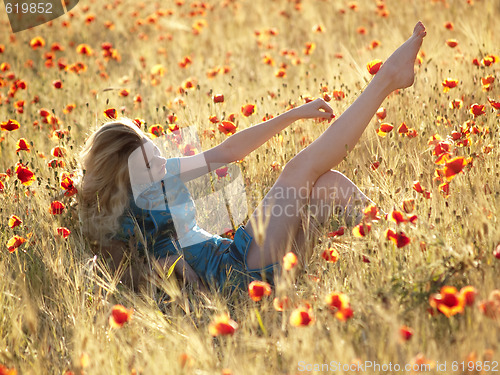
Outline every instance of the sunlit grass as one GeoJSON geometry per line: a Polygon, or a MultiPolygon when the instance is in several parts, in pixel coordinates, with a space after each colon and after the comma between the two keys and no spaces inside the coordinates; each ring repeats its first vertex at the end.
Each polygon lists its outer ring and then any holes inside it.
{"type": "MultiPolygon", "coordinates": [[[[471,61],[497,54],[497,21],[500,11],[495,1],[450,1],[448,7],[437,1],[408,2],[386,1],[387,18],[377,15],[375,1],[358,1],[356,12],[343,2],[277,2],[245,1],[209,2],[206,11],[200,2],[138,4],[127,0],[115,3],[83,2],[76,7],[72,18],[64,16],[47,25],[13,35],[3,18],[0,60],[11,66],[0,73],[0,122],[16,119],[21,129],[0,134],[0,172],[13,175],[0,177],[5,186],[1,196],[0,307],[0,363],[23,374],[76,373],[100,374],[167,373],[301,374],[299,362],[307,364],[375,362],[399,364],[447,362],[449,374],[452,361],[499,361],[499,321],[483,315],[479,307],[499,285],[500,261],[492,254],[500,242],[499,117],[486,98],[500,101],[499,64],[475,66],[471,61]],[[404,199],[415,198],[417,222],[397,225],[380,219],[365,238],[355,238],[348,229],[343,237],[327,237],[338,225],[334,218],[324,229],[309,264],[290,272],[259,302],[252,301],[246,292],[198,294],[190,288],[179,286],[173,278],[152,280],[137,294],[119,282],[123,268],[115,275],[102,258],[94,257],[81,231],[74,198],[63,197],[60,172],[77,169],[78,153],[86,137],[105,120],[104,110],[115,107],[119,115],[145,119],[146,125],[165,124],[167,115],[176,114],[179,127],[196,126],[203,150],[216,145],[226,138],[208,118],[215,115],[222,120],[234,112],[239,130],[305,102],[305,98],[322,96],[321,87],[345,92],[345,99],[329,101],[338,117],[371,80],[365,64],[374,59],[384,60],[408,36],[417,20],[422,20],[428,31],[422,49],[425,53],[413,87],[392,95],[382,104],[394,129],[382,138],[375,133],[381,123],[374,118],[358,145],[336,169],[350,177],[385,212],[400,210],[404,199]],[[469,134],[470,146],[455,147],[455,155],[473,159],[452,181],[446,198],[435,181],[436,159],[428,139],[438,133],[444,140],[474,116],[468,111],[473,102],[486,105],[486,113],[475,119],[479,132],[469,134]],[[430,315],[429,297],[443,286],[474,286],[478,292],[475,303],[456,316],[430,315]],[[347,294],[354,316],[344,323],[335,318],[326,306],[325,297],[334,290],[347,294]],[[209,324],[223,312],[239,325],[233,335],[211,337],[209,324]],[[308,327],[294,327],[289,321],[294,306],[309,303],[314,320],[308,327]],[[115,303],[134,310],[130,320],[121,328],[110,328],[109,317],[115,303]],[[387,229],[402,229],[412,242],[400,249],[384,237],[387,229]],[[68,149],[64,168],[48,168],[52,149],[58,145],[68,149]],[[33,171],[36,179],[31,186],[24,186],[14,172],[19,161],[33,171]],[[273,297],[289,297],[291,307],[280,313],[273,306],[273,297]],[[339,252],[338,262],[328,264],[320,255],[331,246],[339,252]],[[77,73],[57,68],[59,64],[84,63],[87,70],[77,73]],[[121,58],[104,58],[101,43],[110,42],[121,58]],[[416,138],[401,136],[396,132],[403,121],[417,132],[416,138]],[[6,244],[16,234],[27,240],[10,254],[6,244]],[[62,215],[51,214],[48,207],[57,199],[66,205],[62,215]],[[92,57],[77,54],[76,47],[84,42],[94,50],[92,57]],[[16,143],[22,137],[32,143],[30,152],[16,150],[16,143]],[[481,77],[495,76],[491,91],[482,91],[481,77]],[[254,103],[257,112],[247,118],[241,114],[241,106],[254,103]],[[46,46],[33,50],[29,43],[36,35],[44,38],[46,46]],[[412,328],[413,336],[406,342],[399,336],[402,325],[412,328]],[[432,195],[427,199],[412,188],[416,180],[432,195]],[[442,83],[447,77],[460,81],[445,94],[442,83]],[[23,223],[14,229],[7,226],[10,215],[17,215],[23,223]],[[39,110],[45,109],[60,121],[44,122],[39,110]],[[72,232],[66,240],[56,233],[58,227],[67,227],[72,232]],[[464,101],[461,109],[451,109],[448,103],[456,98],[464,101]],[[9,95],[18,78],[28,86],[9,95]],[[68,130],[63,139],[54,138],[52,130],[68,130]],[[303,52],[309,42],[316,43],[310,56],[303,52]],[[286,64],[284,78],[275,77],[282,63],[286,64]],[[23,114],[16,110],[15,102],[25,100],[23,114]],[[188,55],[193,62],[183,68],[178,65],[188,55]],[[453,49],[445,44],[451,37],[459,42],[453,49]],[[213,103],[215,94],[224,94],[223,103],[213,103]],[[375,38],[382,43],[376,49],[367,48],[375,38]],[[60,79],[64,87],[55,90],[51,82],[60,79]],[[56,41],[65,51],[49,51],[56,41]],[[203,134],[211,127],[215,130],[213,139],[203,134]],[[65,114],[67,104],[75,104],[75,110],[65,114]],[[454,30],[444,28],[446,21],[454,22],[454,30]],[[84,20],[92,13],[96,18],[87,25],[84,20]],[[122,88],[131,91],[127,97],[119,96],[122,88]],[[150,17],[160,8],[165,16],[150,17]],[[112,30],[105,26],[106,20],[115,23],[112,30]],[[275,65],[263,62],[266,54],[275,65]],[[312,31],[319,24],[325,32],[312,31]],[[194,82],[193,88],[186,88],[186,81],[194,82]],[[365,36],[356,30],[365,27],[365,36]]],[[[326,129],[327,122],[299,121],[243,160],[242,167],[251,212],[277,179],[280,167],[272,168],[273,161],[283,166],[326,129]]]]}

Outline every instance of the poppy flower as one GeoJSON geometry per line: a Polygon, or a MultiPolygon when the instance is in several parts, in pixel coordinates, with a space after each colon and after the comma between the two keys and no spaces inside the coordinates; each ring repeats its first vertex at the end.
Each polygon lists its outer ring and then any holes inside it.
{"type": "Polygon", "coordinates": [[[400,325],[399,332],[400,336],[403,341],[407,341],[410,340],[414,333],[413,329],[405,325],[401,326],[400,325]]]}
{"type": "Polygon", "coordinates": [[[374,75],[378,72],[380,68],[383,63],[382,61],[378,59],[375,59],[367,63],[367,68],[368,72],[372,75],[374,75]]]}
{"type": "Polygon", "coordinates": [[[57,234],[58,235],[64,238],[65,240],[71,233],[71,232],[68,228],[64,227],[59,227],[55,229],[57,234]]]}
{"type": "Polygon", "coordinates": [[[61,182],[61,188],[65,190],[65,196],[71,196],[77,193],[78,192],[76,188],[72,179],[68,176],[67,176],[63,178],[61,182]]]}
{"type": "Polygon", "coordinates": [[[348,296],[346,294],[339,292],[332,292],[325,297],[325,303],[329,308],[331,313],[335,315],[335,317],[341,321],[346,321],[353,316],[353,312],[351,308],[348,296]]]}
{"type": "Polygon", "coordinates": [[[329,236],[330,238],[344,235],[345,231],[345,227],[343,226],[339,227],[336,231],[333,232],[329,232],[328,234],[328,238],[329,236]]]}
{"type": "Polygon", "coordinates": [[[287,252],[283,258],[283,268],[288,271],[294,268],[298,263],[298,259],[296,255],[292,252],[287,252]]]}
{"type": "Polygon", "coordinates": [[[485,105],[474,103],[476,104],[472,104],[470,108],[470,113],[474,115],[474,119],[475,118],[481,115],[485,114],[485,105]]]}
{"type": "Polygon", "coordinates": [[[154,124],[156,125],[151,125],[148,130],[149,133],[155,137],[161,137],[163,134],[164,136],[164,130],[163,126],[159,124],[154,124]]]}
{"type": "Polygon", "coordinates": [[[390,215],[388,216],[388,220],[393,222],[397,224],[398,225],[402,223],[406,223],[407,221],[407,219],[405,218],[403,213],[399,211],[392,211],[390,215]]]}
{"type": "Polygon", "coordinates": [[[244,116],[247,117],[251,115],[255,112],[255,105],[251,104],[248,104],[241,107],[241,111],[244,116]]]}
{"type": "Polygon", "coordinates": [[[107,118],[112,119],[116,119],[117,117],[117,112],[115,108],[109,108],[104,111],[104,114],[107,118]]]}
{"type": "Polygon", "coordinates": [[[195,155],[197,150],[194,146],[190,144],[186,144],[183,149],[183,155],[186,156],[190,156],[195,155]]]}
{"type": "Polygon", "coordinates": [[[269,296],[271,293],[271,287],[269,283],[263,281],[255,280],[250,283],[248,287],[249,294],[252,300],[256,301],[260,301],[264,296],[269,296]]]}
{"type": "Polygon", "coordinates": [[[424,193],[424,191],[419,181],[414,181],[413,185],[413,189],[417,192],[420,193],[424,193]]]}
{"type": "Polygon", "coordinates": [[[445,163],[444,172],[444,174],[447,180],[451,181],[455,175],[459,173],[467,164],[466,158],[462,157],[455,157],[445,163]]]}
{"type": "Polygon", "coordinates": [[[489,76],[481,78],[482,88],[484,92],[490,91],[495,80],[495,76],[491,75],[489,75],[489,76]]]}
{"type": "Polygon", "coordinates": [[[8,225],[11,229],[16,227],[22,224],[22,220],[17,216],[15,215],[11,215],[8,221],[8,225]]]}
{"type": "Polygon", "coordinates": [[[22,138],[17,141],[16,146],[17,147],[16,152],[23,151],[30,151],[30,145],[25,138],[22,138]]]}
{"type": "Polygon", "coordinates": [[[219,179],[224,177],[228,175],[228,167],[221,167],[223,168],[219,168],[215,171],[219,179]]]}
{"type": "Polygon", "coordinates": [[[492,99],[488,98],[488,101],[493,108],[497,110],[500,110],[500,102],[498,102],[492,99]]]}
{"type": "Polygon", "coordinates": [[[284,68],[280,68],[279,70],[275,72],[275,77],[279,78],[283,78],[286,77],[286,70],[284,68]]]}
{"type": "Polygon", "coordinates": [[[60,80],[54,80],[52,83],[53,87],[57,89],[61,89],[63,85],[62,81],[60,80]]]}
{"type": "Polygon", "coordinates": [[[408,126],[403,122],[399,127],[398,130],[398,132],[400,135],[407,134],[409,130],[408,126]]]}
{"type": "Polygon", "coordinates": [[[79,54],[90,56],[93,54],[93,50],[92,49],[89,45],[85,44],[81,44],[77,46],[76,51],[79,54]]]}
{"type": "Polygon", "coordinates": [[[381,107],[377,110],[376,114],[377,118],[381,120],[384,120],[386,118],[387,114],[386,108],[382,107],[381,107]]]}
{"type": "Polygon", "coordinates": [[[67,151],[64,147],[60,146],[55,146],[51,151],[51,155],[55,157],[65,157],[67,153],[67,151]]]}
{"type": "Polygon", "coordinates": [[[392,241],[398,247],[396,248],[401,248],[407,245],[411,242],[410,238],[405,235],[404,232],[400,231],[396,233],[391,229],[387,229],[385,233],[385,238],[392,241]]]}
{"type": "Polygon", "coordinates": [[[361,224],[356,225],[352,230],[354,237],[364,237],[370,232],[371,228],[371,224],[363,223],[359,223],[361,224]]]}
{"type": "Polygon", "coordinates": [[[481,63],[482,65],[487,67],[499,61],[499,57],[494,55],[489,55],[485,57],[481,60],[481,63]]]}
{"type": "Polygon", "coordinates": [[[339,101],[345,98],[345,93],[343,91],[339,90],[334,90],[332,93],[333,98],[338,101],[339,101]]]}
{"type": "Polygon", "coordinates": [[[446,29],[450,30],[450,31],[454,29],[454,24],[451,22],[449,21],[445,23],[444,26],[446,29]]]}
{"type": "Polygon", "coordinates": [[[42,37],[38,36],[35,37],[30,40],[30,45],[32,49],[35,49],[40,48],[45,46],[45,41],[42,37]]]}
{"type": "Polygon", "coordinates": [[[290,318],[290,324],[296,327],[313,325],[312,324],[316,321],[310,306],[300,306],[292,311],[290,318]]]}
{"type": "Polygon", "coordinates": [[[5,188],[5,186],[2,180],[0,180],[0,193],[3,193],[5,188]]]}
{"type": "Polygon", "coordinates": [[[442,313],[447,317],[455,315],[458,313],[462,313],[465,305],[464,297],[459,293],[455,287],[449,286],[443,286],[440,291],[440,293],[431,295],[429,300],[431,307],[435,308],[442,313]]]}
{"type": "Polygon", "coordinates": [[[216,336],[233,335],[238,328],[238,324],[234,320],[230,319],[229,315],[225,314],[222,314],[215,317],[213,321],[209,325],[209,332],[212,336],[216,336]]]}
{"type": "Polygon", "coordinates": [[[452,109],[461,109],[463,105],[463,101],[459,99],[455,99],[451,101],[450,102],[449,107],[452,109]]]}
{"type": "Polygon", "coordinates": [[[305,45],[304,51],[303,51],[305,55],[311,55],[314,51],[316,48],[316,44],[313,42],[307,42],[305,45]]]}
{"type": "Polygon", "coordinates": [[[458,45],[458,41],[455,39],[448,39],[446,42],[446,43],[449,47],[454,48],[458,45]]]}
{"type": "Polygon", "coordinates": [[[109,323],[112,328],[119,328],[123,327],[123,325],[131,320],[133,313],[133,309],[128,309],[123,306],[123,305],[118,304],[113,306],[110,317],[109,318],[109,323]]]}
{"type": "Polygon", "coordinates": [[[478,294],[477,290],[472,286],[466,286],[462,288],[461,287],[460,293],[464,299],[464,301],[465,305],[470,306],[474,305],[476,295],[478,294]]]}
{"type": "Polygon", "coordinates": [[[392,124],[386,123],[382,123],[377,131],[377,134],[382,137],[384,137],[386,136],[388,132],[392,131],[394,127],[392,124]]]}
{"type": "Polygon", "coordinates": [[[289,298],[286,296],[285,296],[281,298],[277,297],[275,297],[273,301],[273,306],[276,311],[283,311],[290,307],[290,303],[289,298]]]}
{"type": "Polygon", "coordinates": [[[381,219],[380,215],[379,217],[379,211],[375,204],[369,204],[363,211],[363,212],[365,220],[370,221],[377,221],[381,219]]]}
{"type": "Polygon", "coordinates": [[[16,171],[17,177],[21,182],[22,184],[26,186],[30,186],[35,180],[36,179],[33,172],[26,167],[22,164],[18,164],[15,171],[16,171]]]}
{"type": "Polygon", "coordinates": [[[457,79],[447,78],[442,83],[443,88],[443,92],[447,93],[451,88],[453,88],[457,87],[458,83],[458,81],[457,79]]]}
{"type": "Polygon", "coordinates": [[[51,203],[50,208],[50,213],[55,215],[56,214],[62,214],[63,210],[64,210],[65,206],[62,202],[56,201],[55,201],[51,203]]]}
{"type": "Polygon", "coordinates": [[[495,250],[493,252],[494,257],[498,259],[500,259],[500,243],[499,243],[495,250]]]}
{"type": "Polygon", "coordinates": [[[12,253],[24,243],[28,240],[24,238],[17,235],[15,235],[7,241],[8,252],[12,253]]]}
{"type": "Polygon", "coordinates": [[[339,254],[337,250],[333,247],[331,247],[323,251],[322,256],[323,259],[330,263],[335,263],[337,262],[339,258],[339,254]]]}
{"type": "Polygon", "coordinates": [[[0,124],[0,128],[5,131],[12,131],[16,130],[20,128],[20,125],[18,121],[11,119],[8,120],[1,123],[0,124]]]}
{"type": "Polygon", "coordinates": [[[214,95],[213,98],[214,103],[220,103],[224,102],[224,95],[222,94],[216,94],[218,95],[214,95]]]}
{"type": "Polygon", "coordinates": [[[231,121],[222,121],[218,126],[219,131],[220,131],[226,135],[230,135],[235,133],[237,128],[233,122],[231,121]]]}

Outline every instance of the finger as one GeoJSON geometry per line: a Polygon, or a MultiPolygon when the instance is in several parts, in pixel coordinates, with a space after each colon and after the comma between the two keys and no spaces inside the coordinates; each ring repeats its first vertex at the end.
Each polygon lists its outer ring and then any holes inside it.
{"type": "Polygon", "coordinates": [[[327,102],[323,101],[320,104],[320,105],[319,109],[323,109],[326,113],[333,114],[333,109],[327,102]]]}

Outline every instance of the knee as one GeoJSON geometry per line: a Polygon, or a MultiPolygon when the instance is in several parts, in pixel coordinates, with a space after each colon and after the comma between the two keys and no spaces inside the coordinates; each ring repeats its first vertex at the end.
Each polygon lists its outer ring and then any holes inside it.
{"type": "Polygon", "coordinates": [[[343,178],[347,178],[340,172],[335,170],[331,170],[321,175],[315,182],[311,194],[311,200],[334,201],[338,196],[338,190],[341,185],[340,182],[343,178]]]}

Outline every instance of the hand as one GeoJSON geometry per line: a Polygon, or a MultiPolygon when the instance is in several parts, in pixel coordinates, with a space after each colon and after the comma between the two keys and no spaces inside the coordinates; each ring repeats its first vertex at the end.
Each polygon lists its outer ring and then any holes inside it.
{"type": "Polygon", "coordinates": [[[332,119],[336,116],[334,116],[332,107],[322,99],[320,98],[300,106],[293,109],[295,116],[299,119],[319,118],[326,119],[332,119]]]}

